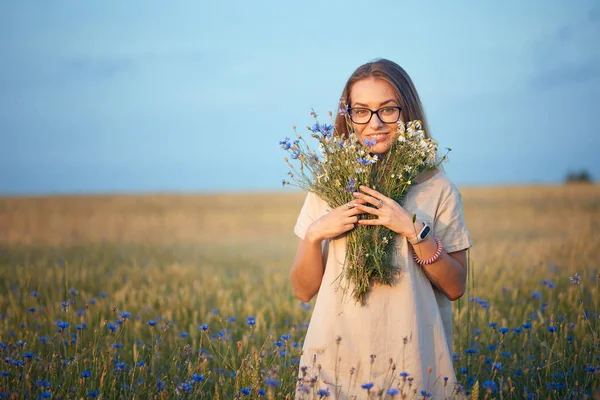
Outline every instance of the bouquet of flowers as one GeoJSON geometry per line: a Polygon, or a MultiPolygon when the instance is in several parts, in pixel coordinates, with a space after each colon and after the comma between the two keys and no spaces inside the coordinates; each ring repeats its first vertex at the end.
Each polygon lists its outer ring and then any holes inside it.
{"type": "MultiPolygon", "coordinates": [[[[401,205],[415,178],[420,174],[437,166],[445,157],[438,161],[437,156],[437,143],[431,139],[426,137],[420,121],[398,122],[393,143],[385,154],[373,154],[369,151],[376,141],[360,143],[346,113],[346,121],[349,134],[344,136],[338,133],[332,124],[320,124],[314,111],[311,114],[315,120],[315,124],[307,128],[319,144],[319,151],[312,150],[306,141],[296,131],[296,139],[285,138],[280,145],[299,166],[294,166],[286,156],[285,160],[290,168],[289,174],[290,180],[283,180],[281,184],[296,186],[304,190],[313,192],[333,208],[354,200],[353,194],[360,185],[368,186],[393,199],[401,205]]],[[[396,233],[383,226],[359,225],[348,233],[346,259],[340,276],[352,289],[352,294],[356,301],[364,305],[370,286],[374,283],[391,285],[400,277],[401,271],[392,261],[396,233]]],[[[374,218],[369,213],[360,218],[374,218]]]]}

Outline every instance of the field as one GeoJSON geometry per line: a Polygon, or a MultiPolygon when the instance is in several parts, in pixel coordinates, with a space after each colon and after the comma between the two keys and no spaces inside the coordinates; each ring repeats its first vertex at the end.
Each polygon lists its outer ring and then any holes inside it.
{"type": "MultiPolygon", "coordinates": [[[[303,199],[302,194],[262,194],[236,195],[81,196],[77,197],[0,198],[0,356],[0,398],[27,398],[293,398],[298,356],[312,307],[294,298],[287,274],[297,245],[292,230],[303,199]]],[[[457,377],[470,398],[600,398],[600,185],[566,185],[521,187],[462,188],[467,225],[473,241],[468,293],[454,305],[454,347],[457,377]]],[[[372,398],[393,398],[385,392],[372,398]]],[[[423,397],[419,389],[408,397],[423,397]]]]}

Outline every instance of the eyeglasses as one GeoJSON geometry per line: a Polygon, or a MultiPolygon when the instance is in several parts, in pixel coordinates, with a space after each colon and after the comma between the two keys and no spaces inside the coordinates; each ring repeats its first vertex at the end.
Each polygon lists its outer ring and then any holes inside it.
{"type": "Polygon", "coordinates": [[[373,110],[366,108],[349,108],[348,111],[350,118],[354,123],[359,124],[368,124],[375,113],[379,119],[384,123],[388,124],[397,122],[400,118],[402,107],[398,106],[386,106],[388,107],[383,107],[377,110],[373,110]]]}

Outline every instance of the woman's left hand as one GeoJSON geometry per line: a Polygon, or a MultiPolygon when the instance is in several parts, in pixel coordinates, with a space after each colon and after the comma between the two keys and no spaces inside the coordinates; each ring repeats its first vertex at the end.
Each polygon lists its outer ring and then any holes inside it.
{"type": "Polygon", "coordinates": [[[362,225],[379,225],[384,226],[397,233],[405,237],[410,238],[416,236],[416,229],[413,223],[412,215],[410,214],[394,200],[382,194],[375,190],[365,186],[360,186],[360,189],[365,193],[355,192],[353,194],[355,198],[364,200],[375,207],[357,204],[355,207],[364,212],[379,217],[375,219],[362,219],[357,222],[362,225]]]}

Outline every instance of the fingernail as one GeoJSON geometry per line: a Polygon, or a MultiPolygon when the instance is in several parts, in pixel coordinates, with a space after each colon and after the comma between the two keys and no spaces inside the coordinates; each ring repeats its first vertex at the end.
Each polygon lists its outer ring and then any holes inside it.
{"type": "Polygon", "coordinates": [[[361,194],[357,192],[353,192],[353,194],[356,198],[357,197],[361,194]]]}

